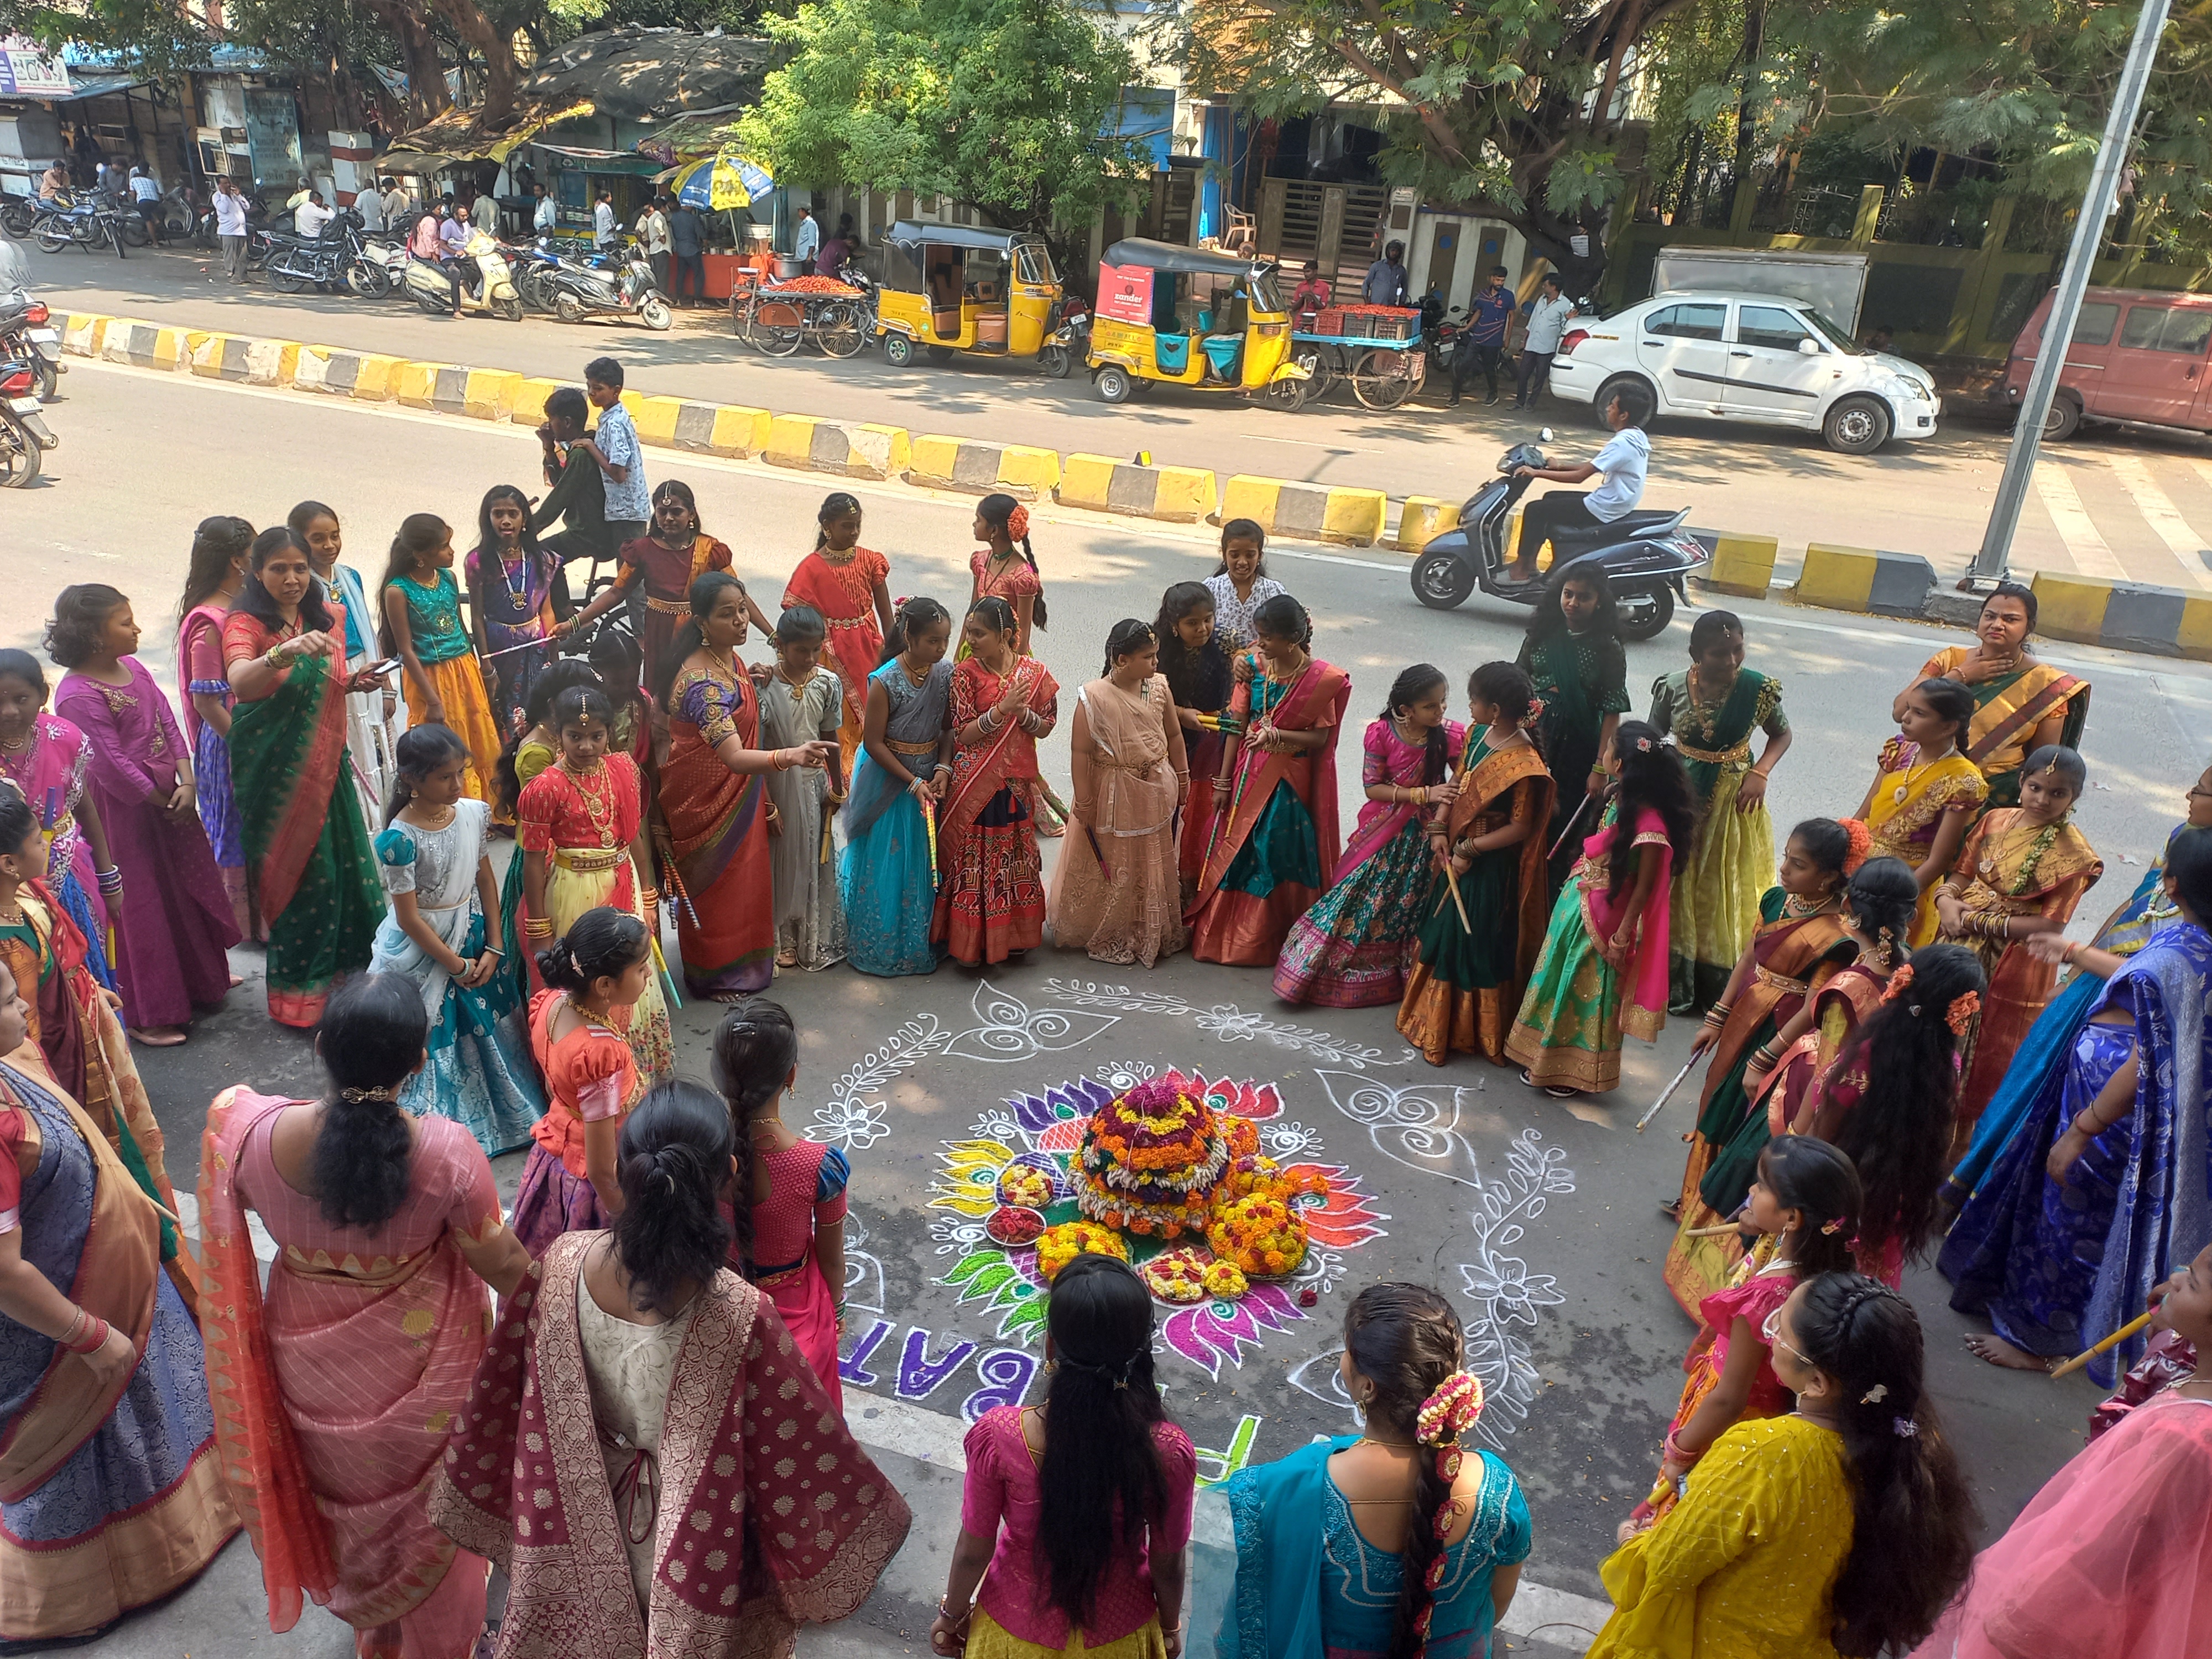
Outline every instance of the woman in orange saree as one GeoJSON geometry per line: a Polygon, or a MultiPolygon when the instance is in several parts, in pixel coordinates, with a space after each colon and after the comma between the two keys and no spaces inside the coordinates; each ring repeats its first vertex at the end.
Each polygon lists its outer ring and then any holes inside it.
{"type": "Polygon", "coordinates": [[[890,627],[891,604],[887,584],[889,561],[880,553],[859,545],[863,515],[857,498],[847,491],[830,493],[819,508],[817,542],[788,578],[781,601],[785,607],[805,604],[821,612],[829,632],[823,658],[839,676],[844,689],[844,716],[840,732],[843,776],[851,779],[861,740],[870,677],[881,664],[885,635],[890,627]]]}
{"type": "Polygon", "coordinates": [[[1256,648],[1238,654],[1229,714],[1243,730],[1242,742],[1224,748],[1221,771],[1211,782],[1218,815],[1194,902],[1186,913],[1194,959],[1271,968],[1294,923],[1332,884],[1340,847],[1334,750],[1351,690],[1349,674],[1310,654],[1310,622],[1304,607],[1287,593],[1266,599],[1255,612],[1256,648]]]}
{"type": "Polygon", "coordinates": [[[695,996],[731,1001],[766,988],[774,975],[776,934],[769,840],[774,813],[763,773],[826,765],[830,745],[817,741],[776,750],[759,750],[760,705],[750,677],[735,653],[747,635],[747,601],[741,583],[726,574],[711,571],[691,582],[684,625],[673,637],[662,665],[668,681],[653,686],[657,702],[668,711],[670,751],[660,776],[659,810],[669,831],[682,894],[677,903],[678,939],[687,986],[695,996]]]}
{"type": "Polygon", "coordinates": [[[428,1023],[418,988],[403,975],[366,975],[332,997],[319,1036],[331,1089],[325,1101],[291,1100],[234,1086],[215,1097],[204,1133],[198,1192],[205,1236],[207,1381],[226,1473],[262,1565],[271,1631],[291,1630],[308,1598],[353,1626],[358,1659],[468,1659],[483,1625],[488,1564],[455,1547],[428,1522],[426,1486],[467,1397],[492,1316],[485,1285],[512,1296],[530,1259],[502,1221],[492,1171],[471,1135],[456,1121],[430,1114],[416,1120],[397,1105],[398,1090],[422,1055],[428,1023]],[[264,1291],[246,1212],[258,1214],[279,1248],[264,1291]]]}
{"type": "Polygon", "coordinates": [[[963,629],[970,653],[952,669],[950,718],[954,737],[953,770],[939,818],[938,888],[931,934],[955,960],[970,967],[1003,961],[1042,945],[1046,908],[1041,863],[1034,834],[1027,781],[1037,776],[1036,740],[1049,734],[1057,721],[1057,684],[1041,662],[1015,653],[1016,618],[1006,599],[988,596],[971,605],[963,629]]]}

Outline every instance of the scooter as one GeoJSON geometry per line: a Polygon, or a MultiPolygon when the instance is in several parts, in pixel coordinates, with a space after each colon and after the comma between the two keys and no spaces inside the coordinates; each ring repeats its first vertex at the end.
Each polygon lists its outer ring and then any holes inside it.
{"type": "MultiPolygon", "coordinates": [[[[463,283],[459,310],[487,313],[511,321],[521,320],[526,307],[514,287],[508,265],[497,243],[481,236],[471,245],[468,254],[477,265],[480,277],[474,289],[463,283]]],[[[433,315],[455,310],[453,283],[439,264],[410,257],[403,291],[433,315]]]]}
{"type": "MultiPolygon", "coordinates": [[[[1621,636],[1638,642],[1656,637],[1670,623],[1686,574],[1710,558],[1705,547],[1682,528],[1690,510],[1637,510],[1604,526],[1563,530],[1553,536],[1553,563],[1549,577],[1522,583],[1504,579],[1506,520],[1532,480],[1514,475],[1520,467],[1544,468],[1547,462],[1534,444],[1519,443],[1506,450],[1497,465],[1498,475],[1463,503],[1456,528],[1429,541],[1416,561],[1410,577],[1415,596],[1425,605],[1441,611],[1457,607],[1478,587],[1493,598],[1534,607],[1559,570],[1572,565],[1603,571],[1614,593],[1621,636]]],[[[1547,443],[1554,434],[1547,428],[1539,435],[1547,443]]]]}
{"type": "Polygon", "coordinates": [[[21,488],[33,481],[41,471],[43,453],[58,446],[58,440],[43,422],[35,392],[36,374],[29,362],[0,362],[0,488],[21,488]]]}
{"type": "Polygon", "coordinates": [[[38,394],[43,401],[55,401],[58,396],[59,375],[66,371],[59,331],[53,327],[48,305],[20,289],[0,295],[0,361],[18,362],[32,367],[38,383],[38,394]]]}
{"type": "Polygon", "coordinates": [[[633,253],[626,261],[611,270],[602,270],[566,260],[539,273],[535,286],[562,322],[576,323],[598,315],[634,316],[654,331],[665,331],[672,326],[672,312],[667,299],[655,285],[652,265],[641,255],[633,253]]]}

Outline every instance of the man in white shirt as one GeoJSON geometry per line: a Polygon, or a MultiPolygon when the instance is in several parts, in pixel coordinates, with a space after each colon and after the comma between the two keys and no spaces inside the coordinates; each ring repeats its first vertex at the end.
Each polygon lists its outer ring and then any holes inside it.
{"type": "Polygon", "coordinates": [[[385,222],[394,231],[398,231],[407,225],[411,217],[411,198],[400,186],[396,179],[387,179],[382,181],[385,222]]]}
{"type": "Polygon", "coordinates": [[[533,234],[541,237],[554,234],[557,226],[557,208],[543,184],[532,185],[535,200],[532,220],[533,234]]]}
{"type": "Polygon", "coordinates": [[[313,192],[312,180],[303,175],[298,181],[298,187],[287,200],[286,210],[295,212],[306,202],[313,192]]]}
{"type": "Polygon", "coordinates": [[[669,289],[669,260],[670,231],[660,198],[657,198],[649,203],[637,222],[636,233],[653,271],[654,286],[665,295],[669,289]]]}
{"type": "Polygon", "coordinates": [[[380,233],[384,227],[384,211],[382,197],[373,184],[368,187],[356,191],[351,209],[360,216],[363,234],[380,233]]]}
{"type": "Polygon", "coordinates": [[[216,228],[229,281],[242,285],[248,281],[246,271],[248,234],[246,199],[238,191],[235,179],[227,175],[221,178],[212,203],[216,228]]]}
{"type": "Polygon", "coordinates": [[[803,274],[811,275],[814,271],[814,261],[819,248],[821,238],[820,228],[809,208],[801,208],[799,222],[795,228],[793,252],[799,262],[803,274]]]}
{"type": "Polygon", "coordinates": [[[1637,507],[1645,483],[1650,450],[1648,436],[1641,428],[1650,414],[1640,398],[1616,392],[1602,412],[1613,436],[1589,461],[1542,468],[1517,467],[1516,476],[1575,484],[1601,475],[1601,486],[1587,493],[1554,489],[1523,507],[1516,558],[1506,573],[1510,580],[1521,583],[1538,580],[1536,560],[1542,547],[1557,531],[1593,527],[1614,522],[1637,507]]]}
{"type": "Polygon", "coordinates": [[[1522,410],[1534,404],[1564,333],[1566,322],[1577,313],[1573,302],[1564,296],[1560,277],[1554,271],[1545,276],[1539,295],[1527,306],[1527,331],[1519,361],[1514,409],[1522,410]]]}
{"type": "Polygon", "coordinates": [[[301,237],[312,240],[319,237],[336,216],[324,203],[319,190],[310,190],[306,199],[299,204],[295,214],[295,230],[301,237]]]}
{"type": "Polygon", "coordinates": [[[156,247],[163,245],[165,229],[161,208],[161,193],[158,185],[142,167],[134,165],[130,169],[128,182],[134,206],[147,226],[151,241],[156,247]]]}
{"type": "Polygon", "coordinates": [[[602,251],[612,248],[616,239],[617,217],[611,202],[611,193],[604,190],[599,192],[593,211],[593,240],[595,247],[602,251]]]}

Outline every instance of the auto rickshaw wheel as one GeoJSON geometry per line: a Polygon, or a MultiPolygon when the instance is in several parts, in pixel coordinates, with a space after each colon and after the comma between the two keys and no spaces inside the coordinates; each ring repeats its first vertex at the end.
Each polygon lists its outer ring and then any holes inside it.
{"type": "Polygon", "coordinates": [[[910,365],[915,354],[915,343],[909,336],[894,330],[884,333],[883,346],[885,361],[891,367],[902,368],[910,365]]]}
{"type": "Polygon", "coordinates": [[[1265,392],[1266,400],[1273,406],[1286,412],[1296,412],[1304,408],[1322,383],[1317,375],[1314,378],[1287,378],[1270,383],[1265,392]]]}
{"type": "Polygon", "coordinates": [[[1065,346],[1048,344],[1042,348],[1038,355],[1038,368],[1048,378],[1060,380],[1066,379],[1071,371],[1072,361],[1069,352],[1065,346]]]}
{"type": "Polygon", "coordinates": [[[952,362],[957,354],[953,348],[933,344],[924,348],[929,361],[933,366],[943,367],[952,362]]]}
{"type": "Polygon", "coordinates": [[[1095,380],[1096,389],[1102,398],[1111,404],[1120,404],[1127,402],[1132,393],[1133,381],[1127,370],[1116,364],[1107,364],[1097,372],[1095,380]]]}

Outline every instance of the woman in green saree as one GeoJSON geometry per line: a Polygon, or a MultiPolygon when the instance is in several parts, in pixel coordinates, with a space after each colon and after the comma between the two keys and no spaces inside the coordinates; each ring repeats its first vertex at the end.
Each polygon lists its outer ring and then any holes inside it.
{"type": "Polygon", "coordinates": [[[297,1029],[313,1028],[339,974],[368,967],[384,906],[368,831],[347,769],[345,695],[381,683],[370,670],[349,678],[344,670],[343,611],[314,578],[305,545],[281,526],[263,532],[252,544],[249,576],[223,627],[223,654],[228,682],[237,699],[230,736],[231,762],[250,876],[270,932],[266,965],[268,1005],[273,1019],[297,1029]]]}

